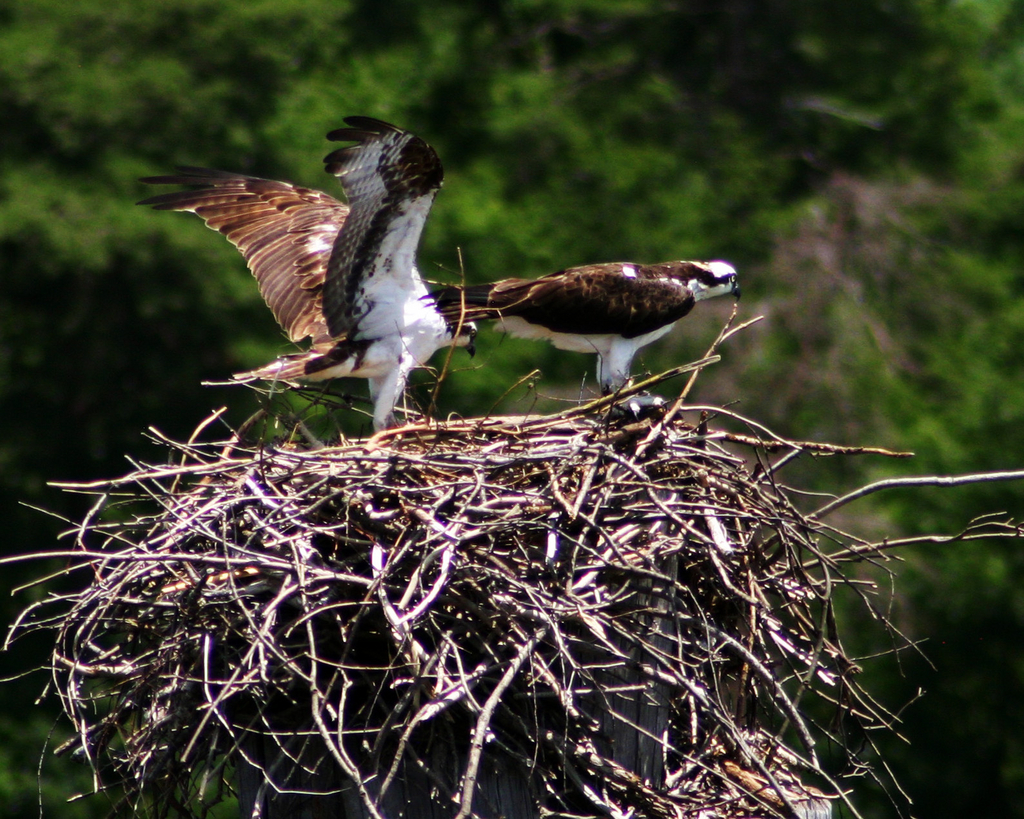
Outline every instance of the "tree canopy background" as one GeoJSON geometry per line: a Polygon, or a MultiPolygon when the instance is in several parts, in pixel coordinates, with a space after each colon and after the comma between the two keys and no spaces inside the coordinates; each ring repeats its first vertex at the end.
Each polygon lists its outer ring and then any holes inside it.
{"type": "MultiPolygon", "coordinates": [[[[831,490],[895,472],[926,474],[1020,468],[1024,459],[1024,141],[1024,4],[1016,0],[857,0],[837,5],[808,0],[428,0],[135,0],[131,3],[7,0],[0,8],[0,499],[8,554],[52,549],[62,523],[27,506],[43,507],[73,519],[85,510],[45,482],[94,479],[124,472],[124,458],[155,455],[142,433],[150,426],[183,438],[215,407],[228,405],[227,422],[238,425],[260,405],[248,389],[201,387],[288,349],[236,251],[190,216],[155,213],[132,203],[153,192],[136,179],[191,164],[295,181],[339,194],[319,162],[332,146],[323,137],[350,114],[374,115],[420,134],[440,152],[447,176],[425,234],[419,265],[429,277],[448,282],[537,275],[587,262],[725,258],[737,266],[744,290],[741,315],[767,317],[732,341],[693,397],[730,403],[785,435],[914,450],[911,463],[848,463],[825,472],[831,490]]],[[[1013,548],[974,544],[905,552],[890,605],[931,662],[909,653],[864,662],[880,698],[901,711],[903,742],[886,737],[883,750],[920,816],[1024,816],[1024,556],[1013,548]]],[[[473,363],[460,354],[442,390],[440,413],[557,407],[593,384],[594,360],[483,330],[473,363]],[[504,393],[535,367],[542,377],[504,393]]],[[[981,512],[1024,513],[1019,483],[965,489],[893,492],[847,510],[849,526],[908,533],[957,529],[981,512]]],[[[0,722],[0,799],[10,817],[37,815],[36,762],[53,717],[45,708],[29,708],[41,684],[38,677],[5,685],[0,722]]],[[[709,302],[636,363],[652,372],[699,356],[730,308],[709,302]]],[[[62,806],[63,798],[88,783],[78,765],[46,759],[42,802],[59,816],[100,816],[102,799],[62,806]]],[[[866,782],[856,800],[870,817],[894,815],[888,798],[866,782]]],[[[2,660],[12,672],[38,661],[47,647],[26,645],[2,660]]],[[[886,637],[865,621],[863,655],[886,650],[886,637]]],[[[7,622],[36,591],[3,602],[7,622]]],[[[30,566],[9,573],[10,587],[40,572],[30,566]]]]}

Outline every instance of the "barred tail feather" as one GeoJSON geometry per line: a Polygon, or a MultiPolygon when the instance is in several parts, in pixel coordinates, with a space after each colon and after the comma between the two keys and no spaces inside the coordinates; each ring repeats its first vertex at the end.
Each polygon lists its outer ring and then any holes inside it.
{"type": "Polygon", "coordinates": [[[315,379],[316,375],[311,375],[306,371],[311,361],[321,358],[321,354],[309,353],[284,356],[258,369],[232,375],[234,380],[242,382],[249,382],[259,380],[292,382],[297,381],[315,379]]]}
{"type": "Polygon", "coordinates": [[[439,312],[451,323],[457,322],[465,309],[464,320],[473,321],[500,318],[499,310],[489,306],[490,296],[493,288],[493,284],[482,284],[463,287],[455,286],[446,287],[431,294],[439,312]]]}

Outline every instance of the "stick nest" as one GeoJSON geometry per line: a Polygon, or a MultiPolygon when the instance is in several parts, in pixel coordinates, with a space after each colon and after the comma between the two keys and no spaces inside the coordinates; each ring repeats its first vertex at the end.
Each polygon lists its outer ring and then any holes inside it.
{"type": "Polygon", "coordinates": [[[197,817],[257,772],[241,801],[246,811],[274,791],[346,791],[350,816],[387,815],[389,793],[410,800],[409,782],[419,777],[441,816],[496,816],[494,777],[513,777],[526,815],[683,817],[828,816],[832,799],[842,799],[836,778],[857,769],[847,735],[885,721],[859,689],[833,622],[832,591],[847,580],[844,567],[877,553],[800,514],[775,479],[771,458],[805,448],[761,433],[747,438],[707,428],[705,415],[673,408],[666,418],[627,422],[577,412],[529,421],[490,419],[417,427],[327,448],[169,442],[178,465],[141,466],[122,479],[75,488],[99,496],[94,510],[74,531],[89,582],[74,593],[55,594],[28,611],[16,629],[56,631],[51,675],[76,734],[63,748],[94,765],[98,788],[115,790],[129,810],[197,817]]]}

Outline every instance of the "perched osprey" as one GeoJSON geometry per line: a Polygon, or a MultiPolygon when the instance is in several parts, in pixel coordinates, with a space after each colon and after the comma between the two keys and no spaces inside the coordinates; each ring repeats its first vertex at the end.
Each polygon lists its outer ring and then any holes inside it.
{"type": "Polygon", "coordinates": [[[436,350],[451,343],[469,347],[476,329],[457,315],[451,323],[439,313],[415,265],[415,254],[426,218],[443,178],[443,168],[435,151],[421,138],[369,117],[348,117],[347,127],[328,133],[328,140],[356,142],[325,157],[326,170],[339,178],[349,203],[345,204],[322,192],[283,182],[194,167],[180,167],[177,175],[143,178],[146,184],[195,185],[195,189],[158,195],[138,202],[162,210],[191,211],[202,218],[207,226],[224,234],[241,252],[272,312],[292,342],[311,338],[309,351],[285,356],[255,371],[234,375],[239,380],[317,381],[346,376],[369,378],[376,430],[394,424],[393,411],[412,369],[425,363],[436,350]]]}
{"type": "Polygon", "coordinates": [[[675,261],[649,265],[619,262],[572,267],[534,280],[513,278],[482,285],[444,288],[433,296],[447,321],[497,320],[511,336],[547,340],[560,349],[598,354],[598,379],[605,394],[616,391],[629,380],[631,360],[639,349],[664,335],[701,300],[727,294],[741,295],[735,269],[726,262],[675,261]]]}

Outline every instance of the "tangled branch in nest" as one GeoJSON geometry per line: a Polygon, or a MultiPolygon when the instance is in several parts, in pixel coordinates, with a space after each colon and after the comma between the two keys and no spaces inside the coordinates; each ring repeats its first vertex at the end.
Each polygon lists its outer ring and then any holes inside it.
{"type": "Polygon", "coordinates": [[[715,432],[676,409],[658,421],[614,422],[578,413],[520,422],[494,419],[411,429],[315,451],[175,442],[180,465],[143,467],[118,480],[75,488],[100,496],[93,513],[76,529],[77,564],[92,573],[80,592],[55,596],[27,612],[16,630],[52,629],[57,635],[51,674],[77,735],[62,750],[84,756],[135,810],[145,802],[154,815],[197,815],[227,787],[238,787],[243,815],[285,816],[312,800],[334,801],[339,816],[620,816],[673,817],[828,816],[831,799],[843,799],[838,776],[860,769],[844,736],[885,725],[889,718],[859,687],[833,620],[832,596],[854,562],[878,556],[886,544],[866,544],[799,513],[778,482],[766,452],[798,452],[800,443],[715,432]],[[846,764],[822,764],[822,750],[843,752],[846,764]]]}

